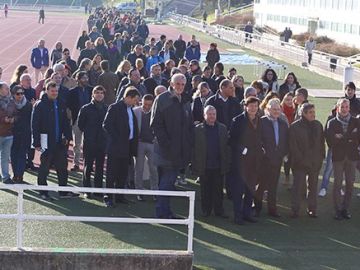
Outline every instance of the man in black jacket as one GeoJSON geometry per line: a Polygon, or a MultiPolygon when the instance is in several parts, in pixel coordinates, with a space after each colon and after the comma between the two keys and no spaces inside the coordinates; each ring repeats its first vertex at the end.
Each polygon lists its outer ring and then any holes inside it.
{"type": "Polygon", "coordinates": [[[186,43],[183,39],[182,35],[179,35],[177,41],[176,39],[173,45],[175,49],[175,56],[178,58],[176,59],[180,59],[184,58],[184,54],[186,49],[186,43]]]}
{"type": "MultiPolygon", "coordinates": [[[[66,113],[66,106],[62,101],[57,99],[58,95],[58,91],[55,82],[49,82],[46,86],[46,92],[42,97],[42,99],[35,104],[32,116],[32,127],[33,145],[37,151],[41,151],[40,163],[41,162],[38,175],[38,185],[47,185],[47,177],[49,173],[49,169],[51,165],[55,166],[58,178],[59,186],[66,186],[68,181],[67,162],[67,150],[69,143],[72,139],[71,132],[71,128],[66,113]]],[[[65,198],[78,196],[79,195],[69,192],[59,192],[60,198],[65,198]]],[[[41,191],[40,194],[42,199],[51,199],[47,191],[41,191]]]]}
{"type": "Polygon", "coordinates": [[[134,68],[136,67],[135,62],[136,64],[136,59],[141,58],[143,61],[145,67],[146,65],[146,61],[147,61],[146,57],[143,53],[143,46],[140,44],[136,44],[133,50],[133,52],[128,54],[126,59],[130,62],[132,67],[134,68]]]}
{"type": "Polygon", "coordinates": [[[150,94],[154,96],[154,91],[156,87],[160,85],[164,85],[166,87],[168,86],[168,82],[164,79],[162,78],[161,73],[161,68],[160,64],[155,64],[151,66],[151,70],[150,77],[146,79],[145,79],[143,83],[146,88],[147,95],[148,94],[150,94]]]}
{"type": "Polygon", "coordinates": [[[128,78],[129,76],[129,82],[125,85],[121,86],[121,83],[118,88],[116,102],[119,102],[120,99],[124,97],[124,94],[127,88],[130,87],[135,87],[138,91],[141,97],[147,94],[147,90],[143,83],[141,82],[141,78],[140,73],[138,69],[132,68],[129,72],[128,78]]]}
{"type": "Polygon", "coordinates": [[[307,214],[311,217],[317,217],[317,193],[318,177],[325,155],[325,149],[323,128],[321,123],[315,119],[315,106],[309,103],[305,103],[300,107],[301,118],[291,124],[289,131],[289,153],[291,157],[291,163],[294,179],[292,190],[292,217],[296,219],[299,215],[301,200],[304,194],[303,189],[307,181],[308,189],[308,205],[307,214]]]}
{"type": "Polygon", "coordinates": [[[261,133],[262,143],[265,154],[262,163],[262,170],[260,178],[260,182],[256,191],[255,198],[255,208],[257,216],[259,216],[262,206],[263,194],[266,189],[268,192],[268,214],[273,217],[281,217],[277,210],[276,203],[276,196],[279,177],[283,159],[287,155],[288,149],[288,126],[286,122],[280,118],[281,112],[281,105],[279,99],[271,99],[266,107],[266,115],[261,118],[261,133]]]}
{"type": "MultiPolygon", "coordinates": [[[[186,77],[182,74],[175,74],[171,79],[169,90],[156,97],[153,105],[150,124],[154,131],[156,138],[154,146],[155,158],[155,163],[158,167],[159,177],[159,190],[175,190],[174,184],[180,169],[184,168],[190,163],[192,141],[193,125],[190,103],[184,101],[181,95],[184,90],[186,82],[186,77]]],[[[163,196],[158,196],[156,211],[157,218],[173,218],[174,216],[170,208],[170,198],[163,196]]]]}
{"type": "Polygon", "coordinates": [[[356,93],[355,95],[356,89],[356,87],[354,83],[352,82],[350,82],[346,84],[345,89],[345,98],[347,98],[350,102],[350,114],[355,117],[359,115],[360,113],[360,102],[356,97],[356,93]]]}
{"type": "Polygon", "coordinates": [[[234,216],[236,224],[242,225],[244,220],[252,223],[257,222],[252,215],[252,205],[255,188],[259,174],[260,167],[263,156],[263,152],[261,140],[261,123],[258,114],[258,110],[260,101],[255,97],[248,97],[245,102],[245,112],[232,120],[229,143],[232,150],[232,176],[231,183],[232,197],[234,208],[234,216]]]}
{"type": "MultiPolygon", "coordinates": [[[[107,106],[104,102],[105,88],[99,85],[94,88],[92,92],[92,98],[91,102],[83,106],[80,110],[77,122],[79,128],[84,134],[84,141],[83,146],[84,158],[83,181],[83,187],[91,187],[91,174],[94,162],[95,160],[95,167],[94,186],[97,188],[102,188],[103,173],[103,169],[105,157],[106,137],[102,126],[107,110],[107,106]]],[[[91,194],[85,193],[86,197],[91,197],[91,194]]]]}
{"type": "MultiPolygon", "coordinates": [[[[107,161],[106,184],[106,188],[124,188],[125,183],[127,178],[130,161],[137,154],[138,134],[138,128],[135,114],[131,108],[139,102],[140,95],[136,88],[130,87],[125,90],[124,96],[120,101],[111,105],[110,106],[103,122],[103,127],[107,135],[107,161]]],[[[113,207],[113,201],[111,197],[105,194],[104,199],[105,207],[113,207]]],[[[124,196],[119,194],[115,198],[117,203],[128,203],[124,196]]]]}
{"type": "Polygon", "coordinates": [[[212,74],[212,69],[211,67],[207,65],[208,66],[204,66],[202,70],[202,79],[203,81],[208,83],[209,86],[213,93],[216,93],[218,90],[218,86],[215,80],[211,78],[212,74]]]}
{"type": "Polygon", "coordinates": [[[338,100],[336,117],[331,119],[328,123],[326,135],[326,139],[329,146],[332,150],[332,157],[334,172],[334,183],[333,194],[335,210],[335,219],[340,220],[344,218],[346,219],[350,219],[351,215],[349,211],[353,189],[353,185],[355,181],[355,173],[356,163],[360,158],[358,150],[360,136],[360,127],[357,119],[350,115],[351,108],[350,101],[344,98],[338,100]],[[343,180],[345,181],[345,194],[343,199],[341,195],[341,191],[343,180]],[[343,176],[345,173],[345,179],[343,176]]]}
{"type": "Polygon", "coordinates": [[[92,89],[88,84],[88,76],[86,72],[82,71],[77,74],[76,78],[78,83],[78,86],[69,90],[67,98],[67,106],[71,113],[72,124],[72,128],[74,137],[74,143],[73,147],[74,155],[74,165],[71,171],[79,171],[80,160],[81,156],[82,133],[78,126],[77,121],[78,114],[82,106],[86,105],[91,101],[91,97],[92,89]]]}
{"type": "Polygon", "coordinates": [[[70,52],[68,48],[65,48],[62,53],[62,59],[61,59],[57,62],[62,62],[64,61],[66,65],[68,65],[70,67],[71,73],[74,73],[77,69],[77,65],[75,60],[71,59],[70,52]]]}

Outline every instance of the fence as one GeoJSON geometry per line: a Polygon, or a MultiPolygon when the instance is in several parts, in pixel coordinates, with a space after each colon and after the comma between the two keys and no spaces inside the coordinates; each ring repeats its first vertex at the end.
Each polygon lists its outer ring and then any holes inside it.
{"type": "Polygon", "coordinates": [[[68,221],[91,222],[120,223],[154,224],[188,225],[188,230],[187,253],[193,253],[193,239],[194,219],[195,191],[161,191],[116,189],[73,187],[44,186],[16,184],[14,185],[0,185],[0,190],[11,190],[18,193],[17,202],[17,214],[0,214],[0,219],[15,219],[17,222],[17,249],[24,249],[23,244],[23,223],[27,220],[50,221],[68,221]],[[111,217],[100,217],[78,216],[67,216],[45,215],[30,215],[24,214],[24,207],[23,209],[24,199],[24,190],[51,191],[62,191],[79,193],[81,192],[115,194],[140,195],[152,195],[178,197],[189,197],[189,216],[185,219],[168,219],[146,218],[111,217]]]}
{"type": "MultiPolygon", "coordinates": [[[[253,33],[252,35],[238,29],[215,24],[211,26],[198,19],[173,13],[168,16],[172,21],[205,33],[233,44],[241,46],[287,62],[299,66],[306,66],[307,56],[304,47],[284,42],[279,39],[272,37],[253,33]]],[[[314,50],[311,65],[309,69],[324,76],[343,82],[344,78],[344,71],[349,65],[350,59],[314,50]],[[330,64],[335,65],[335,70],[331,68],[330,64]]],[[[360,84],[360,69],[354,69],[352,79],[355,83],[360,84]]]]}

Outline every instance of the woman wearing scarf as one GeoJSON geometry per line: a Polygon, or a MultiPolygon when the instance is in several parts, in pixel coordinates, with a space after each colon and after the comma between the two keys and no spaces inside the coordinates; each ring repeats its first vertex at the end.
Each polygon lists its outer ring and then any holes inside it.
{"type": "Polygon", "coordinates": [[[14,123],[15,118],[16,110],[15,104],[10,94],[9,87],[5,82],[0,82],[0,146],[1,174],[3,183],[7,184],[11,184],[13,183],[10,177],[9,172],[9,164],[11,147],[13,142],[13,131],[12,131],[14,123]]]}
{"type": "Polygon", "coordinates": [[[11,91],[15,105],[17,114],[15,120],[13,130],[13,143],[11,149],[11,159],[12,169],[14,174],[13,181],[15,183],[23,183],[23,177],[26,165],[26,155],[29,148],[30,150],[31,140],[31,125],[30,127],[31,120],[32,104],[26,100],[23,89],[19,86],[15,86],[11,91]]]}

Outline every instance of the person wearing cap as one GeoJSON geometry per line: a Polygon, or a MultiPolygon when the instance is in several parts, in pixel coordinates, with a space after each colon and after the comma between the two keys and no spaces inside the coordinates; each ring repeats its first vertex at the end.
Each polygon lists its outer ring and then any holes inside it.
{"type": "Polygon", "coordinates": [[[258,180],[264,154],[261,137],[262,131],[261,123],[258,112],[260,101],[255,97],[250,97],[245,100],[245,112],[233,119],[231,124],[229,142],[232,151],[231,158],[231,165],[232,177],[231,185],[232,197],[234,208],[234,220],[236,224],[242,225],[246,221],[252,223],[257,222],[252,213],[252,205],[255,192],[255,187],[258,180]]]}
{"type": "Polygon", "coordinates": [[[300,88],[295,91],[295,96],[293,100],[293,101],[295,105],[295,109],[296,109],[294,121],[299,120],[302,116],[301,109],[301,105],[307,103],[308,103],[308,93],[307,89],[303,88],[300,88]]]}
{"type": "Polygon", "coordinates": [[[323,127],[321,123],[315,119],[315,105],[308,103],[303,103],[300,110],[301,114],[300,119],[292,123],[289,130],[289,153],[291,157],[291,166],[293,174],[292,200],[291,205],[292,213],[290,217],[297,218],[301,207],[301,203],[304,196],[303,186],[307,186],[308,191],[307,202],[308,200],[307,214],[313,218],[317,217],[317,194],[318,178],[325,154],[325,145],[323,127]]]}
{"type": "Polygon", "coordinates": [[[220,56],[219,52],[217,48],[217,44],[215,43],[211,43],[208,52],[207,50],[206,60],[208,64],[211,68],[214,68],[215,63],[219,62],[220,60],[220,56]]]}

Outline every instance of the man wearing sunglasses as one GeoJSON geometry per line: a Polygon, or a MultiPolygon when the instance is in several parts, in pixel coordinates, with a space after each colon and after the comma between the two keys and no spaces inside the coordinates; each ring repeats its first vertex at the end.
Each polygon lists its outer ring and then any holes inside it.
{"type": "Polygon", "coordinates": [[[64,61],[66,65],[68,65],[70,67],[71,73],[73,73],[77,70],[77,66],[76,61],[75,62],[72,58],[71,60],[70,52],[68,48],[65,48],[63,51],[62,59],[58,61],[60,62],[64,61]]]}

